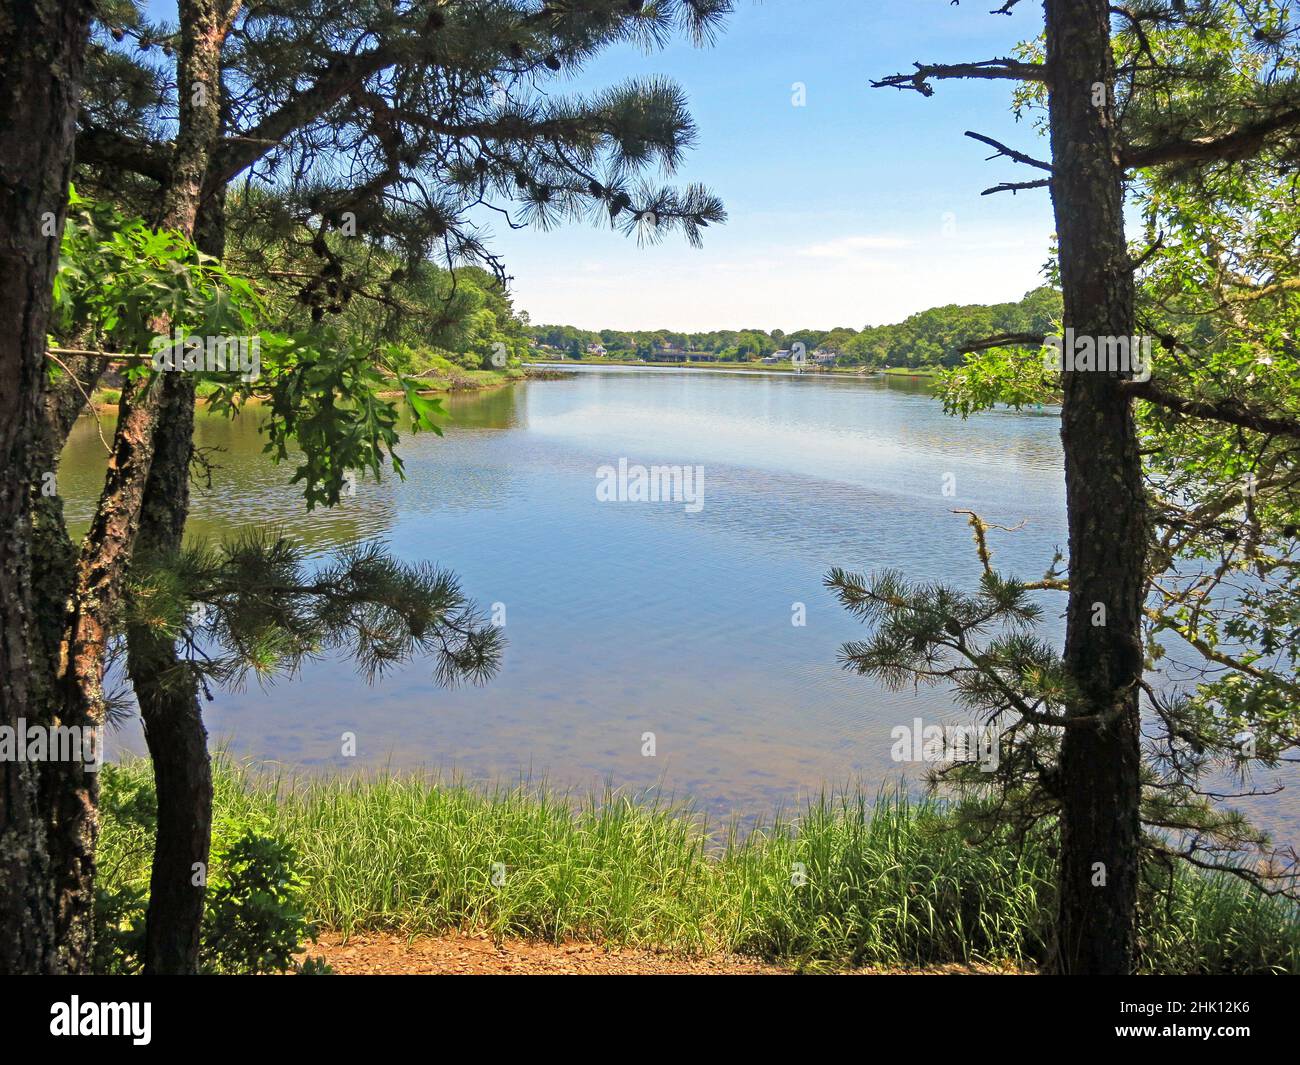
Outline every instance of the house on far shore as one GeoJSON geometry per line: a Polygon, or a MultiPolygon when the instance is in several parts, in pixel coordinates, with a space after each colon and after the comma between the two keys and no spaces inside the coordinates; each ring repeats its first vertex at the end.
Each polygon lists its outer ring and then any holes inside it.
{"type": "Polygon", "coordinates": [[[656,343],[644,356],[644,361],[653,362],[684,363],[689,362],[709,362],[718,361],[718,354],[710,352],[693,352],[670,345],[663,345],[656,343]]]}
{"type": "Polygon", "coordinates": [[[811,356],[811,360],[815,365],[828,368],[835,365],[839,356],[837,353],[821,349],[816,349],[811,356]]]}
{"type": "Polygon", "coordinates": [[[791,352],[787,349],[782,349],[760,359],[760,362],[764,364],[774,364],[790,360],[791,352]]]}
{"type": "Polygon", "coordinates": [[[603,357],[607,355],[607,350],[600,342],[589,344],[586,349],[587,354],[597,357],[603,357]]]}

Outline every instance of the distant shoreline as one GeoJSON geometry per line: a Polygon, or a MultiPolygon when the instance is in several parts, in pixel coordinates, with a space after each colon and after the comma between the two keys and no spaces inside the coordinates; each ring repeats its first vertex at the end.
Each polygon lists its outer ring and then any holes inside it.
{"type": "MultiPolygon", "coordinates": [[[[865,371],[861,368],[813,369],[796,372],[790,364],[757,365],[753,364],[687,363],[663,363],[640,360],[599,361],[566,359],[562,361],[543,360],[523,363],[522,372],[491,370],[467,371],[453,376],[421,378],[419,393],[453,393],[486,391],[530,380],[560,379],[573,366],[601,369],[616,368],[645,369],[681,369],[724,373],[775,376],[802,376],[868,379],[897,378],[934,381],[939,373],[930,369],[889,368],[865,371]]],[[[112,411],[119,405],[120,389],[99,387],[92,392],[89,406],[100,412],[112,411]]],[[[396,389],[379,393],[385,396],[401,395],[403,391],[396,389]]],[[[245,403],[256,405],[260,400],[250,399],[245,403]]],[[[200,394],[198,400],[205,403],[206,397],[200,394]]]]}
{"type": "MultiPolygon", "coordinates": [[[[526,367],[562,370],[570,366],[589,367],[601,369],[612,368],[680,369],[767,375],[794,375],[796,371],[790,363],[763,365],[750,363],[734,364],[715,362],[655,362],[643,360],[575,360],[570,358],[563,360],[541,360],[524,363],[526,367]]],[[[847,368],[809,369],[797,372],[800,376],[832,376],[844,378],[876,378],[885,377],[935,380],[940,372],[926,368],[888,368],[873,370],[857,367],[847,368]]]]}

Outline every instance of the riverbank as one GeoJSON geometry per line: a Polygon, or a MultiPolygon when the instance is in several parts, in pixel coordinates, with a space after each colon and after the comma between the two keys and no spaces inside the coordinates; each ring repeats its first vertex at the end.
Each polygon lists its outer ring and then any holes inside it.
{"type": "Polygon", "coordinates": [[[477,391],[518,382],[529,376],[528,371],[521,367],[500,370],[457,370],[416,376],[420,383],[420,392],[437,393],[450,392],[477,391]]]}
{"type": "MultiPolygon", "coordinates": [[[[441,393],[481,391],[513,384],[529,378],[547,379],[563,375],[542,369],[530,369],[522,367],[512,367],[504,370],[455,370],[418,377],[421,393],[441,393]]],[[[91,404],[97,408],[115,408],[120,400],[120,388],[97,388],[91,394],[91,404]]],[[[200,400],[205,399],[205,390],[201,385],[198,394],[200,400]]],[[[402,395],[402,390],[393,390],[385,395],[402,395]]]]}
{"type": "MultiPolygon", "coordinates": [[[[221,845],[249,828],[291,846],[305,914],[321,930],[341,937],[483,935],[496,944],[512,939],[699,958],[733,956],[802,970],[909,969],[958,964],[1026,970],[1042,962],[1054,907],[1053,868],[1045,840],[1022,847],[970,835],[955,812],[938,804],[885,796],[875,802],[860,792],[822,795],[793,820],[779,820],[743,836],[725,826],[707,826],[688,809],[611,793],[579,801],[538,787],[483,789],[420,775],[297,777],[275,768],[247,768],[216,760],[213,881],[221,879],[221,845]]],[[[1166,973],[1300,972],[1300,918],[1294,905],[1252,894],[1239,881],[1184,872],[1152,893],[1141,918],[1142,971],[1166,973]]],[[[148,888],[150,764],[137,761],[105,769],[100,884],[109,894],[137,897],[148,888]]]]}
{"type": "Polygon", "coordinates": [[[885,376],[924,379],[937,379],[943,371],[938,369],[926,368],[886,367],[882,372],[885,376]]]}

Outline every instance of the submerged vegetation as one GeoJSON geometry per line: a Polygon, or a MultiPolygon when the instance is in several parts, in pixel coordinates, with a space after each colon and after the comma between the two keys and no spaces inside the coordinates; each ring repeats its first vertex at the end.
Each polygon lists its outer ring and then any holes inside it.
{"type": "MultiPolygon", "coordinates": [[[[806,970],[860,965],[898,967],[959,962],[994,962],[1032,969],[1045,956],[1055,907],[1054,864],[1046,844],[1012,845],[975,836],[961,809],[895,794],[872,799],[858,789],[821,795],[794,818],[781,818],[742,835],[735,827],[713,832],[689,808],[612,793],[580,800],[527,785],[489,790],[417,776],[297,778],[221,760],[215,761],[215,849],[219,856],[246,833],[271,837],[295,857],[292,875],[304,885],[292,898],[318,927],[353,933],[383,929],[416,935],[471,930],[554,941],[573,939],[693,953],[729,952],[779,959],[806,970]]],[[[1179,869],[1172,879],[1151,873],[1141,904],[1141,971],[1151,973],[1300,973],[1300,915],[1293,903],[1260,895],[1234,879],[1179,869]]],[[[105,822],[101,846],[101,889],[111,895],[134,891],[137,900],[148,884],[148,825],[149,765],[142,761],[104,768],[105,822]]],[[[118,909],[112,919],[130,928],[131,915],[118,909]]]]}

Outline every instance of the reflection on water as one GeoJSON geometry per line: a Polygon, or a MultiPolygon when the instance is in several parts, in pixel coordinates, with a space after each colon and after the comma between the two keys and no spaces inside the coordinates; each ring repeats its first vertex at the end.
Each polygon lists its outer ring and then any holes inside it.
{"type": "MultiPolygon", "coordinates": [[[[772,809],[819,787],[859,779],[871,789],[903,772],[889,757],[893,725],[966,721],[941,688],[888,692],[838,668],[839,644],[862,633],[821,586],[830,566],[901,569],[912,577],[974,586],[979,569],[961,507],[1022,532],[991,534],[998,565],[1032,579],[1041,575],[1066,537],[1058,421],[1053,413],[988,413],[964,422],[947,418],[919,381],[581,368],[567,378],[447,398],[453,420],[443,439],[427,433],[403,439],[406,480],[358,481],[356,494],[331,511],[306,512],[287,466],[275,467],[262,454],[255,410],[234,421],[202,416],[197,437],[214,464],[211,488],[196,490],[190,533],[213,540],[252,527],[273,526],[322,551],[366,537],[381,537],[403,558],[431,560],[455,571],[480,605],[504,604],[509,645],[500,677],[486,687],[444,691],[432,686],[428,664],[411,665],[368,687],[344,661],[312,664],[292,683],[220,695],[206,710],[211,734],[238,755],[323,767],[381,766],[454,768],[479,779],[538,775],[564,786],[664,787],[717,814],[772,809]],[[688,514],[681,504],[598,503],[596,469],[619,461],[705,467],[704,508],[688,514]],[[357,758],[339,757],[343,732],[357,734],[357,758]],[[642,757],[642,735],[655,733],[657,756],[642,757]],[[797,603],[805,607],[806,625],[793,625],[797,603]]],[[[60,479],[71,518],[84,523],[102,479],[103,449],[88,418],[72,434],[60,479]]],[[[1294,838],[1296,788],[1252,807],[1283,838],[1294,838]]],[[[1045,597],[1046,635],[1060,639],[1062,602],[1045,597]]],[[[121,740],[140,748],[134,725],[121,740]]]]}

